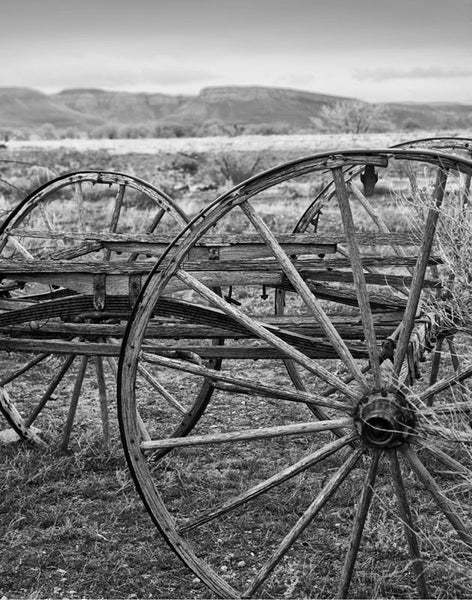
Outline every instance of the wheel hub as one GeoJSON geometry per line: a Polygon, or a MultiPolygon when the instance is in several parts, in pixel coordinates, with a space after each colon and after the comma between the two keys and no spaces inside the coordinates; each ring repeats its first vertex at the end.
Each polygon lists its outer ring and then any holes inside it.
{"type": "Polygon", "coordinates": [[[378,394],[364,397],[358,404],[355,415],[356,428],[363,439],[368,445],[378,448],[389,448],[401,445],[415,432],[415,412],[413,406],[407,406],[403,398],[392,395],[384,396],[378,394]]]}

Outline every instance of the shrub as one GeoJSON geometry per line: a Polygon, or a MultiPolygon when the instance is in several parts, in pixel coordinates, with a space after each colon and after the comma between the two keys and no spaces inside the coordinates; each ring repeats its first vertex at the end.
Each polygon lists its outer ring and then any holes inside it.
{"type": "Polygon", "coordinates": [[[322,106],[321,115],[329,131],[358,134],[372,131],[387,131],[393,127],[388,119],[388,114],[385,108],[381,106],[360,101],[338,101],[333,106],[328,105],[322,106]]]}
{"type": "Polygon", "coordinates": [[[421,125],[414,119],[410,118],[404,121],[402,128],[407,131],[410,131],[417,130],[421,129],[421,125]]]}
{"type": "Polygon", "coordinates": [[[38,139],[49,140],[53,140],[58,139],[59,136],[56,128],[53,124],[49,123],[45,123],[38,128],[35,133],[38,139]]]}
{"type": "Polygon", "coordinates": [[[251,156],[233,153],[227,153],[222,155],[217,159],[216,163],[219,170],[224,179],[234,185],[238,184],[255,174],[257,169],[260,164],[262,156],[258,154],[254,160],[251,156]]]}

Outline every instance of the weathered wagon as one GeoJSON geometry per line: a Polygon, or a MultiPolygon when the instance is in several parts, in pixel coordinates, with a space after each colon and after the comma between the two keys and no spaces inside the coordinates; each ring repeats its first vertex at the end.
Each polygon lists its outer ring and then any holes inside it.
{"type": "MultiPolygon", "coordinates": [[[[419,596],[467,594],[472,585],[468,563],[472,552],[470,488],[471,403],[466,392],[472,369],[463,348],[469,330],[470,226],[469,190],[472,161],[433,150],[388,149],[338,151],[305,157],[261,173],[219,197],[188,222],[166,196],[146,189],[159,208],[148,233],[120,231],[115,216],[98,232],[85,227],[83,192],[72,194],[76,226],[55,229],[40,195],[19,208],[3,227],[1,344],[5,351],[26,353],[25,365],[2,378],[4,413],[24,435],[35,435],[13,405],[12,395],[22,396],[22,378],[53,354],[63,356],[32,415],[41,411],[76,356],[80,363],[67,424],[71,421],[89,357],[95,361],[99,394],[104,395],[103,357],[110,357],[113,371],[118,357],[118,409],[121,435],[131,473],[145,505],[157,527],[177,554],[214,593],[224,597],[332,595],[336,580],[338,597],[347,597],[353,576],[360,595],[395,595],[399,585],[408,596],[416,584],[419,596]],[[361,190],[353,172],[376,174],[371,202],[361,190]],[[156,231],[164,215],[176,223],[175,235],[156,231]],[[394,552],[396,563],[411,568],[409,588],[403,570],[390,573],[394,552]],[[402,528],[409,561],[397,543],[402,528]],[[330,193],[311,193],[332,180],[330,193]],[[373,569],[370,548],[376,548],[377,569],[373,569]],[[308,193],[294,197],[294,184],[308,193]],[[370,542],[360,548],[363,535],[370,542]]],[[[125,181],[120,178],[112,215],[120,215],[125,181]]],[[[111,173],[103,181],[115,183],[111,173]]]]}

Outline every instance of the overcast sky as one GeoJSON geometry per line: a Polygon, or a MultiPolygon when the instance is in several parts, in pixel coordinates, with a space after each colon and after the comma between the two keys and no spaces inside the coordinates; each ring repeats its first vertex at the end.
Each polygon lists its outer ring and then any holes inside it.
{"type": "Polygon", "coordinates": [[[454,101],[472,104],[472,0],[72,0],[0,0],[1,18],[0,51],[0,86],[26,86],[50,93],[73,87],[93,87],[115,90],[194,94],[206,86],[233,85],[258,85],[286,87],[359,98],[369,101],[454,101]]]}

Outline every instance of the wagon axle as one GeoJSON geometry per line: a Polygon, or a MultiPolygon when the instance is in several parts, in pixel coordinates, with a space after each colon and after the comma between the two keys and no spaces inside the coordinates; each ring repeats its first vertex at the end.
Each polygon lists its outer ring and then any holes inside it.
{"type": "Polygon", "coordinates": [[[413,408],[405,406],[401,398],[394,395],[386,396],[376,394],[361,399],[356,409],[355,420],[356,427],[363,440],[369,445],[378,448],[390,448],[399,446],[410,438],[414,434],[415,416],[413,408]]]}

